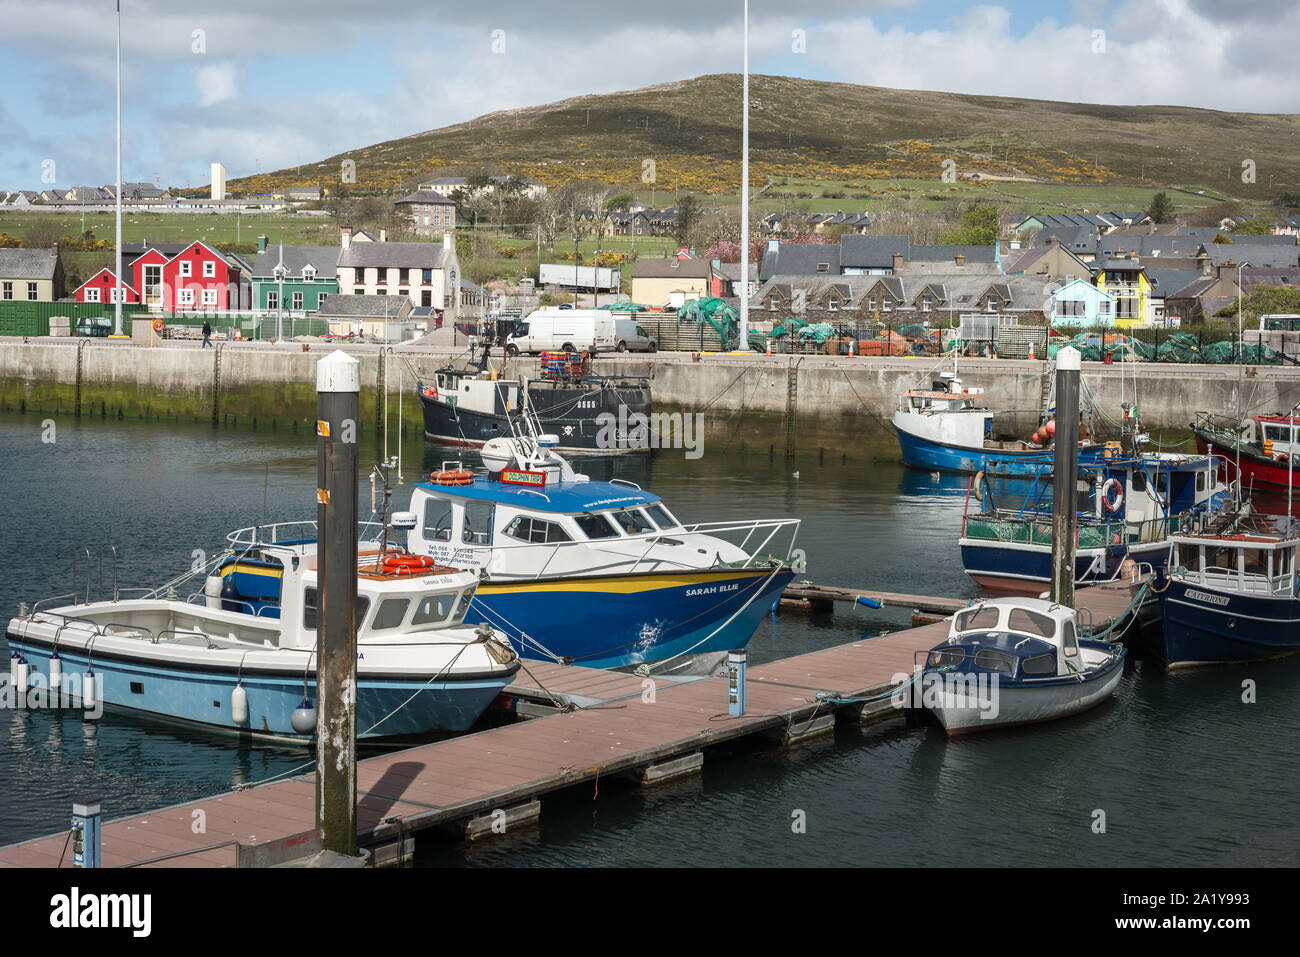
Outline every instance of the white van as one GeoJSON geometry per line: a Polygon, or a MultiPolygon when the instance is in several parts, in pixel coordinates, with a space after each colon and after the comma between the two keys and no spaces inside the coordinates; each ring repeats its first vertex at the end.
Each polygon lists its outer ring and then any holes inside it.
{"type": "Polygon", "coordinates": [[[617,348],[614,320],[606,310],[580,309],[564,310],[548,307],[535,311],[518,323],[506,342],[506,350],[509,355],[547,351],[568,351],[579,352],[590,349],[594,342],[597,351],[611,351],[617,348]]]}
{"type": "Polygon", "coordinates": [[[616,348],[618,352],[631,351],[642,351],[653,352],[657,351],[657,342],[634,319],[615,317],[614,321],[615,329],[616,348]]]}

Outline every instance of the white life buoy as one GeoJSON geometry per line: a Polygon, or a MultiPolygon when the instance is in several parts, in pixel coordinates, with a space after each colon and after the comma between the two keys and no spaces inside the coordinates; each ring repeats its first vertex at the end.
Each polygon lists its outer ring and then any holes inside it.
{"type": "Polygon", "coordinates": [[[1118,512],[1123,503],[1124,497],[1123,488],[1117,479],[1112,477],[1103,486],[1101,490],[1103,507],[1109,513],[1113,514],[1118,512]]]}
{"type": "Polygon", "coordinates": [[[984,497],[983,490],[983,486],[985,479],[985,474],[982,469],[975,476],[973,480],[973,493],[977,500],[982,502],[984,497]]]}

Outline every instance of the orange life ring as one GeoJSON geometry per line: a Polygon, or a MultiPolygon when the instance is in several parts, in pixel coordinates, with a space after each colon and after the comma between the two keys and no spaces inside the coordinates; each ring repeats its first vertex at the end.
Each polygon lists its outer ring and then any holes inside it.
{"type": "Polygon", "coordinates": [[[410,571],[434,567],[435,561],[429,556],[402,554],[388,554],[381,559],[381,564],[386,571],[395,572],[410,571]]]}
{"type": "Polygon", "coordinates": [[[152,323],[152,328],[155,333],[162,334],[166,325],[161,318],[155,318],[152,323]]]}
{"type": "Polygon", "coordinates": [[[465,486],[473,484],[473,473],[465,469],[457,469],[453,470],[442,470],[431,473],[431,479],[434,484],[457,486],[465,486]]]}

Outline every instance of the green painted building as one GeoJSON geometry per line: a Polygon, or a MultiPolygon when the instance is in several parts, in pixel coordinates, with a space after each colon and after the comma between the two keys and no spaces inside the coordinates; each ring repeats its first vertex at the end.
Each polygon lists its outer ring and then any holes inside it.
{"type": "Polygon", "coordinates": [[[274,312],[282,307],[285,314],[315,313],[319,311],[322,297],[338,294],[337,264],[340,246],[277,245],[269,246],[264,236],[258,239],[258,252],[252,268],[252,309],[274,312]]]}

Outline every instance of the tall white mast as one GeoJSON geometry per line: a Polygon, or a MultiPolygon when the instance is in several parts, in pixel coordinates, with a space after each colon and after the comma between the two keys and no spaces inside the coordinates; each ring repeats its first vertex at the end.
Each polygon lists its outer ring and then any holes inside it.
{"type": "Polygon", "coordinates": [[[737,348],[742,352],[748,350],[748,312],[749,226],[749,92],[748,19],[749,1],[744,0],[743,57],[742,126],[742,166],[740,278],[739,343],[737,348]]]}
{"type": "Polygon", "coordinates": [[[116,101],[117,123],[116,146],[116,185],[115,208],[116,231],[115,238],[115,260],[116,288],[114,309],[115,319],[115,335],[123,336],[122,313],[123,287],[122,272],[122,174],[121,151],[121,53],[120,28],[121,0],[116,1],[117,14],[116,35],[117,39],[116,70],[117,78],[116,101]]]}

